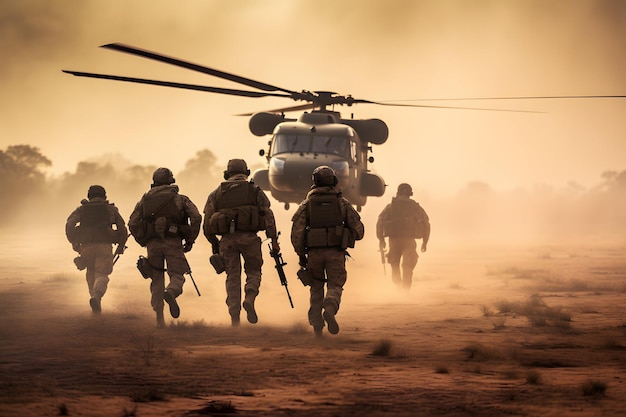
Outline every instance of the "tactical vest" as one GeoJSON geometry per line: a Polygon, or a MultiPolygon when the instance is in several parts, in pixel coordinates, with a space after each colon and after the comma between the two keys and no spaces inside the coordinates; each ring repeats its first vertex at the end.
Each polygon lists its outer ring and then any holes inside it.
{"type": "Polygon", "coordinates": [[[143,219],[145,230],[146,239],[170,237],[179,236],[179,227],[184,224],[183,214],[176,204],[176,197],[178,194],[173,188],[159,192],[145,194],[143,204],[143,219]]]}
{"type": "Polygon", "coordinates": [[[83,244],[94,243],[115,243],[114,232],[111,226],[111,220],[107,202],[86,202],[81,206],[80,221],[77,231],[77,238],[78,242],[83,244]]]}
{"type": "Polygon", "coordinates": [[[422,215],[421,208],[417,202],[409,199],[401,199],[393,197],[391,204],[390,217],[385,225],[384,235],[392,237],[401,237],[418,239],[423,237],[425,224],[425,220],[422,215]]]}
{"type": "Polygon", "coordinates": [[[317,193],[311,194],[308,199],[306,218],[307,218],[306,247],[310,248],[329,247],[341,247],[345,249],[348,246],[347,241],[348,229],[344,229],[344,217],[342,212],[341,199],[340,193],[334,192],[328,193],[317,193]]]}
{"type": "Polygon", "coordinates": [[[264,219],[259,210],[258,203],[258,197],[259,189],[253,184],[245,180],[237,180],[235,181],[226,181],[221,183],[216,195],[215,207],[216,211],[209,220],[209,228],[211,233],[221,235],[237,231],[244,232],[257,232],[261,230],[265,230],[265,224],[264,219]]]}

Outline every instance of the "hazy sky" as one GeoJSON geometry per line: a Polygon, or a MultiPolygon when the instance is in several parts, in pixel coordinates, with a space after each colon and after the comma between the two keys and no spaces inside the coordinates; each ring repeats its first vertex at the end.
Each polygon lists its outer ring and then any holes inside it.
{"type": "MultiPolygon", "coordinates": [[[[477,0],[346,0],[186,0],[175,2],[160,0],[107,1],[85,0],[0,0],[0,92],[0,149],[13,144],[34,144],[53,161],[52,175],[74,170],[79,161],[115,152],[136,163],[170,166],[175,172],[200,149],[210,148],[224,165],[231,157],[244,157],[250,163],[264,162],[257,152],[268,142],[249,133],[247,118],[233,115],[295,104],[278,98],[254,99],[74,77],[63,73],[61,69],[106,73],[235,88],[242,86],[179,68],[100,48],[103,43],[122,42],[294,90],[328,90],[376,101],[472,97],[568,95],[626,95],[626,2],[617,0],[537,1],[477,0]]],[[[393,187],[403,180],[434,194],[457,191],[470,181],[483,181],[500,190],[544,184],[561,187],[572,181],[588,187],[598,182],[603,170],[626,170],[626,99],[589,100],[436,102],[430,104],[532,110],[544,113],[518,113],[439,109],[410,109],[361,105],[340,109],[345,116],[382,118],[389,126],[390,137],[386,144],[374,147],[374,168],[393,187]]]]}

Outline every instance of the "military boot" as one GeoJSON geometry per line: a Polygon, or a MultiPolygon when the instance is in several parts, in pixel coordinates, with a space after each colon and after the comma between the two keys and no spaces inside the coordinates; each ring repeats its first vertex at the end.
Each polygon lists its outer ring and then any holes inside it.
{"type": "Polygon", "coordinates": [[[173,318],[178,318],[180,315],[180,309],[175,297],[174,296],[171,292],[166,290],[164,293],[164,300],[169,306],[170,312],[173,318]]]}
{"type": "Polygon", "coordinates": [[[89,302],[92,310],[92,313],[97,315],[101,314],[101,301],[100,297],[92,297],[89,302]]]}
{"type": "Polygon", "coordinates": [[[335,317],[337,309],[333,306],[328,306],[324,308],[323,317],[325,322],[326,322],[329,333],[333,334],[337,334],[339,331],[339,326],[337,322],[335,317]]]}
{"type": "Polygon", "coordinates": [[[247,292],[243,303],[243,307],[247,314],[247,318],[248,322],[254,324],[258,322],[258,317],[254,305],[256,294],[251,292],[247,292]]]}
{"type": "Polygon", "coordinates": [[[164,318],[164,314],[162,309],[156,311],[156,318],[157,328],[165,328],[166,326],[164,318]]]}
{"type": "Polygon", "coordinates": [[[317,338],[321,338],[323,334],[323,326],[314,326],[313,328],[315,337],[317,338]]]}

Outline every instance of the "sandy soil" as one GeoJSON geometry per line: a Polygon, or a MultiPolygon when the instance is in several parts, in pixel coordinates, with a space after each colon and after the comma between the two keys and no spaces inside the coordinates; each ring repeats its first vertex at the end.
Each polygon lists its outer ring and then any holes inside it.
{"type": "Polygon", "coordinates": [[[434,243],[420,259],[415,284],[410,294],[397,293],[384,273],[370,242],[355,250],[348,264],[349,278],[339,316],[340,334],[316,339],[306,321],[307,291],[295,278],[295,260],[286,255],[289,287],[296,308],[291,309],[267,256],[262,291],[258,301],[259,324],[231,328],[224,302],[223,276],[214,275],[206,259],[208,248],[201,245],[189,255],[201,296],[196,294],[190,281],[180,299],[182,314],[178,320],[168,318],[168,328],[158,330],[149,307],[148,284],[134,268],[140,249],[132,246],[116,266],[100,317],[91,315],[83,274],[72,267],[72,253],[63,240],[49,239],[36,257],[19,238],[0,255],[2,270],[0,277],[0,416],[199,416],[232,414],[240,416],[622,416],[626,405],[626,331],[624,315],[626,268],[623,244],[564,245],[539,247],[483,246],[438,248],[434,243]]]}

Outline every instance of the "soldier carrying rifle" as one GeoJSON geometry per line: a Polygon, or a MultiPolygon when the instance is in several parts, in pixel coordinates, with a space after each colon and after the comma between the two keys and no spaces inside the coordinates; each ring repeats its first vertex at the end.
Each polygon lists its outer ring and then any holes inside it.
{"type": "Polygon", "coordinates": [[[248,323],[258,323],[258,317],[255,307],[255,300],[259,293],[263,260],[261,249],[261,239],[256,233],[264,229],[267,237],[271,239],[271,253],[280,253],[277,231],[273,212],[270,208],[270,201],[264,192],[248,179],[250,172],[245,161],[241,159],[230,159],[224,172],[224,181],[209,195],[204,209],[203,233],[212,246],[213,255],[219,254],[223,260],[226,274],[226,302],[231,319],[231,326],[239,326],[241,307],[246,311],[248,323]],[[244,261],[243,267],[246,277],[244,287],[245,297],[242,304],[242,269],[241,260],[242,256],[244,261]]]}
{"type": "MultiPolygon", "coordinates": [[[[358,213],[337,187],[338,179],[333,169],[327,166],[320,166],[313,171],[312,177],[314,185],[298,208],[292,219],[291,241],[299,259],[300,266],[311,274],[299,274],[299,277],[310,275],[310,307],[308,313],[308,319],[316,337],[321,337],[325,322],[331,334],[338,334],[339,326],[335,317],[339,310],[344,285],[347,279],[345,264],[347,249],[354,247],[355,241],[362,239],[364,235],[364,226],[358,213]]],[[[307,284],[301,277],[302,283],[307,284]]]]}
{"type": "Polygon", "coordinates": [[[112,272],[114,262],[111,245],[117,243],[116,256],[123,254],[128,236],[126,226],[124,221],[115,205],[107,201],[105,188],[99,185],[93,185],[88,188],[87,199],[82,200],[81,205],[72,212],[66,222],[66,235],[73,248],[80,255],[73,260],[80,271],[86,269],[86,278],[90,295],[90,304],[93,314],[101,314],[101,299],[107,291],[109,276],[112,272]]]}

